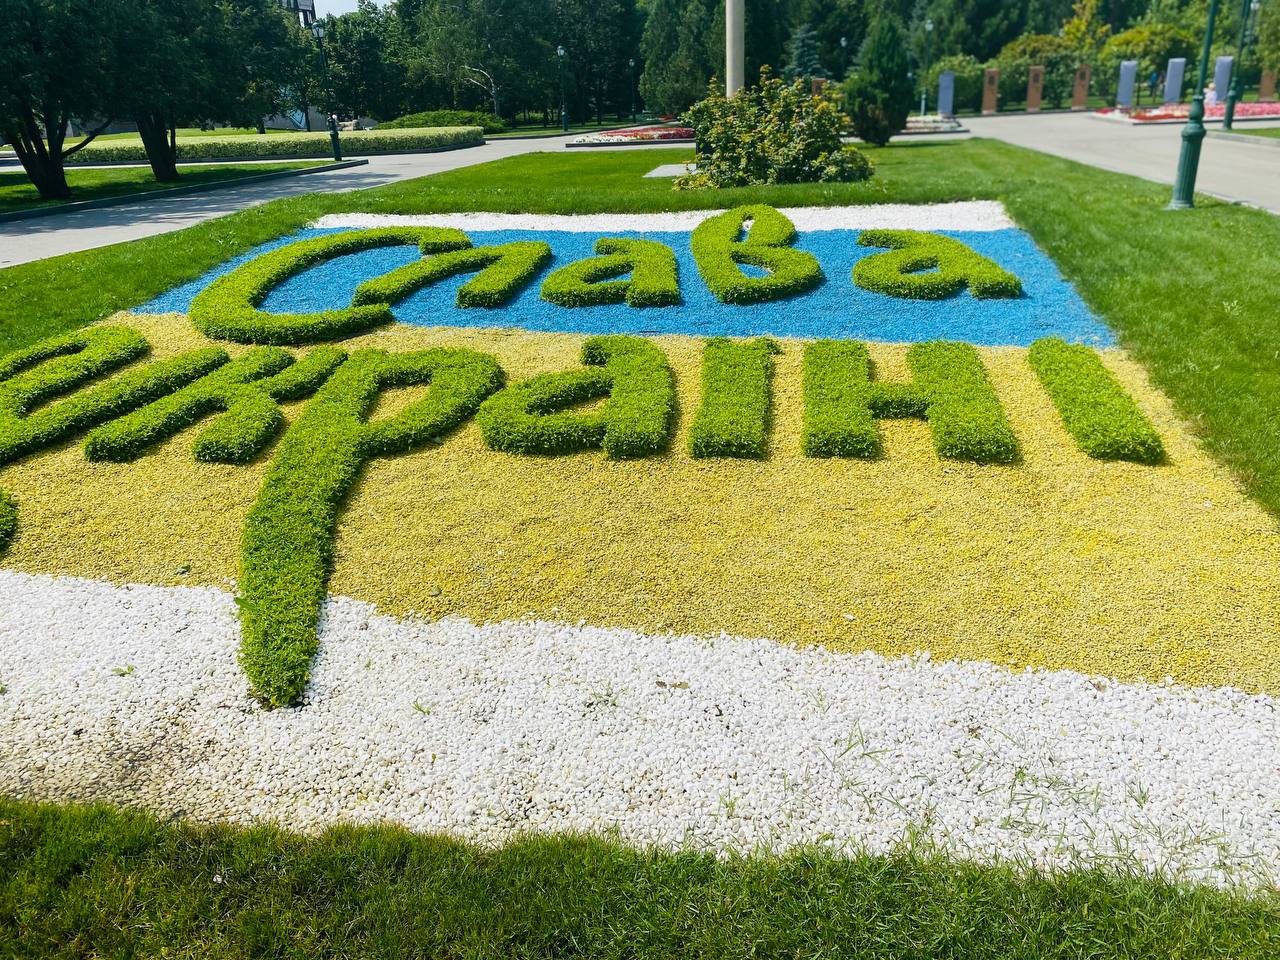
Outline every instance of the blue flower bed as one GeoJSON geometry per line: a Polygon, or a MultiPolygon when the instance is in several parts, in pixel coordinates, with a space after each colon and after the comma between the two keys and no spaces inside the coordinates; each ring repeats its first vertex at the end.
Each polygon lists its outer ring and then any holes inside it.
{"type": "MultiPolygon", "coordinates": [[[[470,277],[455,277],[420,291],[393,307],[401,322],[430,326],[513,327],[539,331],[580,333],[681,334],[704,337],[761,335],[910,342],[950,339],[981,345],[1027,346],[1037,339],[1051,336],[1099,347],[1113,344],[1112,332],[1091,312],[1052,262],[1021,229],[994,231],[944,231],[1020,277],[1025,295],[1017,299],[977,300],[966,291],[942,301],[907,300],[862,290],[853,284],[850,273],[856,260],[879,251],[856,244],[857,230],[803,231],[795,247],[812,252],[820,262],[827,280],[815,290],[786,301],[740,306],[719,303],[702,282],[691,256],[688,232],[612,233],[507,230],[467,232],[476,246],[524,240],[546,240],[555,252],[552,264],[506,307],[459,309],[455,304],[456,289],[470,277]],[[644,237],[667,243],[677,255],[683,304],[639,309],[622,304],[568,309],[540,300],[539,284],[548,271],[591,255],[599,236],[644,237]]],[[[285,281],[269,295],[262,309],[283,312],[308,312],[347,306],[358,283],[405,265],[420,256],[414,247],[372,249],[323,263],[285,281]]],[[[194,295],[212,280],[266,250],[335,230],[308,229],[265,245],[159,297],[138,309],[148,312],[186,312],[194,295]]]]}

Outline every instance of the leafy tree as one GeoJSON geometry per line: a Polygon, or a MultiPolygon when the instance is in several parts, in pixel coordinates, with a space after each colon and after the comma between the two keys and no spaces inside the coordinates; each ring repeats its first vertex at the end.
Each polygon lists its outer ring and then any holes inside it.
{"type": "Polygon", "coordinates": [[[791,8],[793,24],[810,24],[816,34],[818,55],[828,77],[845,78],[865,36],[867,23],[866,4],[861,0],[793,0],[791,8]],[[839,43],[843,37],[845,44],[839,43]]]}
{"type": "Polygon", "coordinates": [[[1076,0],[1072,8],[1072,16],[1064,22],[1061,33],[1063,38],[1082,63],[1094,64],[1111,31],[1110,25],[1104,22],[1099,13],[1100,0],[1076,0]]]}
{"type": "Polygon", "coordinates": [[[1043,95],[1054,107],[1060,107],[1071,91],[1078,60],[1075,52],[1064,38],[1050,34],[1027,34],[1012,41],[1002,49],[996,59],[1001,72],[1000,79],[1006,100],[1016,101],[1025,96],[1030,66],[1044,66],[1043,95]]]}
{"type": "Polygon", "coordinates": [[[1005,45],[1023,32],[1026,19],[1027,0],[942,0],[933,7],[936,49],[944,53],[969,53],[983,61],[993,58],[1005,45]]]}
{"type": "Polygon", "coordinates": [[[880,15],[871,24],[859,55],[859,66],[845,82],[843,89],[847,111],[851,119],[854,133],[867,142],[882,146],[905,127],[914,96],[903,30],[896,17],[880,15]]]}
{"type": "Polygon", "coordinates": [[[644,69],[640,79],[640,92],[649,108],[660,113],[677,113],[694,101],[686,98],[686,88],[676,66],[676,57],[683,0],[652,0],[641,39],[641,51],[644,61],[644,69]]]}
{"type": "Polygon", "coordinates": [[[357,10],[341,16],[326,18],[326,33],[323,41],[328,67],[327,109],[346,115],[390,119],[405,112],[404,91],[405,72],[399,20],[391,10],[380,7],[372,0],[359,0],[357,10]]]}
{"type": "Polygon", "coordinates": [[[110,93],[117,70],[116,31],[120,13],[111,0],[9,0],[0,21],[0,138],[12,145],[26,173],[42,197],[53,200],[70,196],[63,165],[65,159],[88,143],[111,122],[110,93]],[[68,124],[75,119],[95,123],[88,136],[68,148],[65,143],[68,124]]]}
{"type": "Polygon", "coordinates": [[[809,80],[816,78],[826,78],[827,74],[822,65],[817,50],[816,34],[809,24],[803,23],[796,27],[787,46],[787,58],[783,76],[790,82],[798,79],[809,80]]]}
{"type": "Polygon", "coordinates": [[[1184,57],[1193,63],[1197,47],[1194,37],[1178,27],[1168,24],[1141,24],[1108,39],[1098,59],[1099,87],[1107,97],[1113,96],[1117,88],[1120,63],[1125,60],[1138,60],[1140,77],[1155,73],[1165,72],[1169,58],[1184,57]]]}
{"type": "Polygon", "coordinates": [[[1257,42],[1257,53],[1263,70],[1280,73],[1280,0],[1271,0],[1262,8],[1258,25],[1257,42]]]}

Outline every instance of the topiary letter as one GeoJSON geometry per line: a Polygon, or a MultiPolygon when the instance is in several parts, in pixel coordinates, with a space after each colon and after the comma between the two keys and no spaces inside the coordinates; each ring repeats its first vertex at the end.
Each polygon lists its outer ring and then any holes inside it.
{"type": "Polygon", "coordinates": [[[456,295],[457,306],[464,308],[501,306],[514,297],[551,258],[550,245],[540,241],[518,241],[512,243],[459,250],[428,257],[361,284],[356,290],[353,305],[394,304],[421,288],[455,275],[478,271],[478,275],[460,287],[456,295]]]}
{"type": "Polygon", "coordinates": [[[774,355],[780,352],[776,343],[766,338],[745,342],[716,338],[707,342],[704,349],[702,373],[702,401],[691,428],[690,451],[694,458],[715,457],[762,458],[766,455],[770,408],[770,392],[774,355]]]}
{"type": "Polygon", "coordinates": [[[715,296],[724,303],[747,304],[784,299],[811,289],[822,282],[823,274],[816,258],[810,253],[790,248],[796,237],[794,226],[783,214],[769,206],[757,205],[736,208],[703,221],[694,230],[691,241],[692,251],[700,274],[715,296]],[[743,273],[739,264],[752,265],[769,271],[767,276],[755,277],[743,273]],[[751,220],[751,226],[745,239],[740,239],[743,225],[751,220]]]}
{"type": "Polygon", "coordinates": [[[620,303],[624,302],[633,307],[667,306],[679,303],[681,299],[678,282],[678,267],[674,252],[666,245],[655,241],[635,239],[600,238],[593,247],[598,256],[578,261],[556,270],[543,282],[541,298],[566,308],[620,303]]]}
{"type": "Polygon", "coordinates": [[[854,283],[864,289],[900,298],[915,299],[944,299],[957,293],[967,285],[975,299],[1019,297],[1023,291],[1019,278],[956,239],[941,234],[907,230],[866,230],[859,235],[860,246],[892,248],[886,252],[873,254],[856,261],[852,274],[854,283]]]}

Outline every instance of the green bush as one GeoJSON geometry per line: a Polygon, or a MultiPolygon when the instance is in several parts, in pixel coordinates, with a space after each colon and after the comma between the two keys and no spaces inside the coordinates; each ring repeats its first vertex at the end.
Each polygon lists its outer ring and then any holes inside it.
{"type": "Polygon", "coordinates": [[[908,230],[866,230],[861,233],[858,241],[861,246],[891,248],[888,252],[873,254],[856,261],[852,273],[854,283],[863,289],[901,298],[914,299],[946,299],[968,286],[974,298],[985,299],[1019,297],[1023,291],[1019,278],[957,240],[942,234],[908,230]]]}
{"type": "Polygon", "coordinates": [[[774,208],[764,205],[737,207],[704,220],[692,232],[691,247],[700,275],[714,295],[725,304],[749,304],[784,299],[816,287],[824,279],[819,263],[813,255],[790,247],[797,237],[794,227],[786,217],[774,208]],[[761,277],[747,275],[739,268],[740,263],[768,270],[768,275],[761,277]],[[743,226],[750,219],[751,226],[745,239],[740,239],[743,226]]]}
{"type": "Polygon", "coordinates": [[[600,238],[593,247],[598,256],[581,260],[558,269],[548,276],[541,288],[541,298],[563,307],[578,307],[622,303],[635,307],[669,306],[681,302],[676,258],[670,247],[657,241],[634,239],[600,238]]]}
{"type": "Polygon", "coordinates": [[[266,252],[213,281],[194,298],[188,311],[192,323],[209,337],[243,343],[279,345],[293,345],[345,338],[394,320],[389,302],[354,304],[346,308],[303,314],[275,314],[256,309],[276,285],[292,276],[328,259],[377,247],[418,244],[424,255],[470,247],[470,240],[459,230],[440,228],[381,228],[334,233],[304,240],[266,252]]]}
{"type": "Polygon", "coordinates": [[[474,412],[485,397],[501,386],[502,370],[492,357],[464,350],[437,349],[408,353],[363,350],[353,353],[305,406],[296,423],[286,432],[246,522],[241,549],[238,604],[243,626],[240,660],[256,693],[268,704],[279,707],[297,702],[305,689],[317,643],[317,623],[331,568],[334,540],[342,508],[366,461],[415,449],[446,435],[474,412]],[[426,394],[393,416],[370,422],[367,418],[385,389],[430,385],[426,394]]]}
{"type": "Polygon", "coordinates": [[[181,388],[228,361],[227,352],[215,347],[199,349],[125,373],[85,391],[64,396],[95,378],[114,371],[146,353],[149,346],[138,332],[121,327],[97,327],[54,338],[5,358],[0,365],[0,465],[66,440],[181,388]]]}
{"type": "Polygon", "coordinates": [[[277,403],[302,399],[318,388],[345,359],[345,352],[331,347],[318,347],[300,361],[279,347],[256,348],[179,390],[94,430],[86,439],[85,454],[90,461],[128,462],[214,411],[223,414],[195,438],[194,453],[196,461],[237,464],[246,463],[266,447],[286,423],[277,403]]]}
{"type": "Polygon", "coordinates": [[[911,79],[905,35],[896,18],[886,14],[878,14],[870,25],[860,53],[859,64],[842,85],[845,109],[849,116],[854,134],[866,142],[880,146],[887,144],[892,136],[904,129],[915,97],[915,88],[911,79]]]}
{"type": "Polygon", "coordinates": [[[1007,103],[1025,103],[1030,66],[1044,67],[1043,98],[1055,108],[1061,107],[1070,95],[1079,58],[1076,52],[1066,40],[1059,36],[1050,34],[1025,34],[1005,45],[996,57],[996,65],[1000,70],[1001,99],[1007,103]]]}
{"type": "Polygon", "coordinates": [[[773,356],[781,351],[776,343],[767,337],[745,342],[717,338],[707,341],[704,349],[702,371],[702,401],[691,428],[690,451],[693,458],[724,457],[763,459],[766,455],[770,415],[773,356]]]}
{"type": "Polygon", "coordinates": [[[1130,461],[1147,464],[1157,464],[1166,457],[1163,444],[1149,421],[1092,349],[1081,345],[1070,345],[1057,338],[1037,340],[1028,351],[1028,360],[1056,406],[1066,428],[1083,452],[1096,459],[1130,461]]]}
{"type": "Polygon", "coordinates": [[[478,271],[475,277],[458,288],[455,300],[460,308],[492,308],[502,306],[519,293],[551,258],[551,247],[542,241],[517,241],[511,243],[450,251],[421,259],[389,273],[362,283],[355,292],[352,304],[356,306],[396,303],[420,289],[452,276],[478,271]]]}
{"type": "MultiPolygon", "coordinates": [[[[294,134],[188,137],[177,140],[177,161],[256,159],[327,158],[333,156],[329,134],[324,131],[294,134]]],[[[483,144],[483,132],[478,126],[425,129],[356,131],[341,133],[340,138],[343,155],[349,157],[402,152],[423,152],[473,146],[483,144]]],[[[124,139],[93,142],[65,159],[68,164],[88,164],[118,162],[146,163],[147,159],[141,140],[124,139]]]]}
{"type": "Polygon", "coordinates": [[[789,85],[771,76],[766,68],[757,87],[744,89],[730,99],[715,91],[689,109],[681,119],[694,129],[697,143],[697,171],[673,181],[676,189],[794,183],[863,181],[872,176],[872,163],[856,148],[844,146],[841,137],[844,121],[832,96],[811,94],[802,80],[789,85]]]}
{"type": "Polygon", "coordinates": [[[1018,457],[1018,445],[975,349],[970,344],[940,341],[912,345],[906,358],[914,378],[912,383],[884,383],[871,380],[871,363],[864,345],[848,341],[820,341],[807,345],[804,358],[802,449],[807,456],[877,458],[884,452],[876,419],[923,418],[928,422],[938,454],[946,458],[986,463],[1010,463],[1018,457]]]}
{"type": "Polygon", "coordinates": [[[449,110],[445,109],[415,113],[379,123],[377,127],[378,131],[393,129],[415,129],[449,127],[480,127],[485,134],[502,133],[508,128],[503,120],[491,113],[481,111],[449,110]]]}
{"type": "Polygon", "coordinates": [[[653,343],[637,337],[615,335],[589,338],[583,345],[582,363],[598,368],[543,374],[506,388],[486,401],[476,416],[483,436],[490,449],[512,453],[537,454],[563,454],[601,447],[611,459],[645,457],[666,450],[673,426],[675,403],[673,374],[664,355],[653,343]],[[581,413],[567,408],[603,397],[609,398],[596,409],[581,413]]]}
{"type": "Polygon", "coordinates": [[[6,553],[17,533],[18,517],[18,511],[17,504],[7,492],[0,488],[0,558],[6,553]]]}
{"type": "Polygon", "coordinates": [[[927,75],[927,84],[930,97],[936,97],[939,86],[939,80],[942,73],[949,70],[954,74],[953,106],[956,111],[979,109],[985,71],[984,64],[970,54],[956,54],[940,58],[930,68],[927,75]]]}

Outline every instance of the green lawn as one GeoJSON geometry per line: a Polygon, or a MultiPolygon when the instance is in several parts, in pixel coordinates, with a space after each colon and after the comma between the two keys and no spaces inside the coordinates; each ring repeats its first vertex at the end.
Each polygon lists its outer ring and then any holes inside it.
{"type": "Polygon", "coordinates": [[[251,830],[165,825],[148,816],[102,808],[39,806],[0,799],[0,954],[15,958],[145,957],[201,958],[438,957],[458,958],[806,958],[1020,960],[1111,958],[1262,960],[1280,955],[1280,901],[1089,871],[1046,877],[1002,867],[978,867],[915,855],[836,857],[815,852],[718,860],[707,855],[640,852],[606,841],[567,837],[530,839],[492,850],[389,828],[343,828],[309,839],[262,827],[251,830]]]}
{"type": "Polygon", "coordinates": [[[155,190],[235,180],[243,177],[321,165],[326,161],[300,161],[269,164],[237,165],[206,165],[196,169],[179,167],[180,179],[177,184],[162,184],[155,180],[149,167],[124,167],[109,169],[84,169],[68,168],[66,172],[72,195],[68,201],[42,199],[21,168],[0,171],[0,213],[5,213],[72,202],[114,197],[155,190]]]}
{"type": "Polygon", "coordinates": [[[1233,127],[1230,133],[1241,135],[1275,138],[1280,138],[1280,127],[1264,127],[1260,128],[1245,124],[1233,127]]]}

